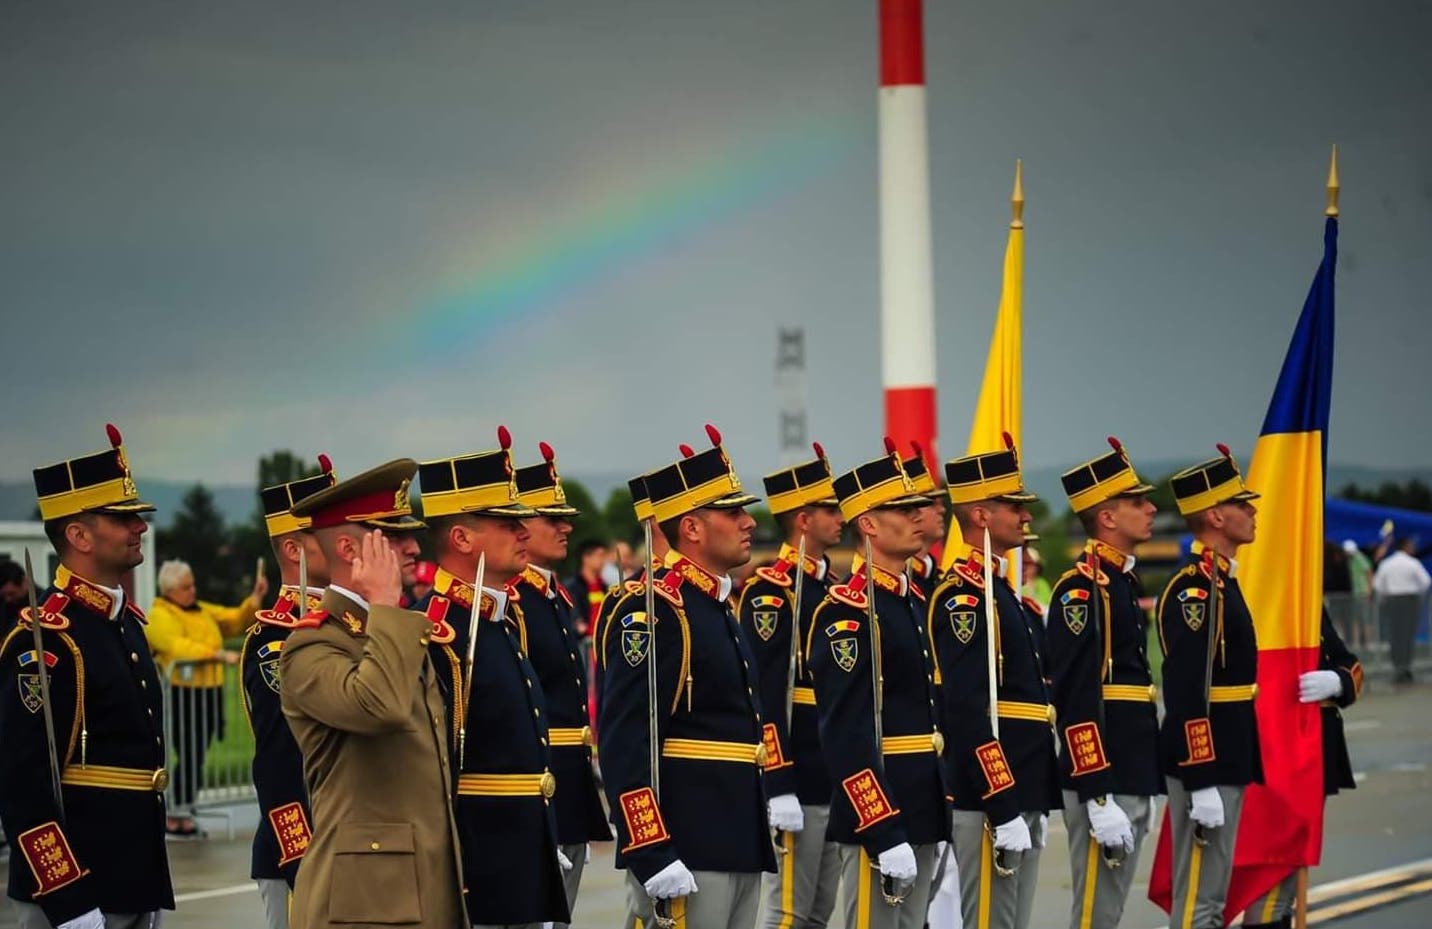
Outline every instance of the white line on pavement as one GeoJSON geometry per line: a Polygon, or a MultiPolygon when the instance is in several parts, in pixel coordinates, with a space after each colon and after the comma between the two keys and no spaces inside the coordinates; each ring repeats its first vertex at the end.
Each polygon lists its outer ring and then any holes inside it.
{"type": "Polygon", "coordinates": [[[257,884],[253,882],[176,895],[175,900],[176,904],[211,898],[233,895],[249,891],[257,891],[257,884]]]}

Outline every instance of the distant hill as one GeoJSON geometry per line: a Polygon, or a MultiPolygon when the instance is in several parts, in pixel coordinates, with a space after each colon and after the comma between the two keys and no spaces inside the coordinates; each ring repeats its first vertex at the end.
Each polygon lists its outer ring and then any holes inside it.
{"type": "MultiPolygon", "coordinates": [[[[1404,482],[1416,478],[1432,484],[1432,468],[1385,469],[1354,465],[1332,464],[1327,487],[1334,493],[1349,482],[1371,489],[1384,482],[1404,482]]],[[[230,524],[246,521],[252,517],[256,506],[256,488],[235,485],[207,485],[219,510],[230,524]]],[[[139,481],[144,497],[158,506],[157,525],[167,525],[193,483],[146,479],[140,477],[139,481]]],[[[0,520],[29,520],[35,512],[34,486],[28,482],[0,481],[0,520]]],[[[1026,474],[1027,485],[1036,493],[1051,504],[1051,509],[1060,513],[1065,503],[1059,477],[1071,465],[1034,469],[1026,474]]],[[[572,473],[569,477],[581,482],[599,503],[604,503],[612,489],[625,486],[627,475],[610,472],[572,473]]],[[[1138,462],[1142,476],[1149,480],[1159,480],[1190,463],[1183,461],[1138,462]]],[[[743,481],[760,493],[759,475],[743,475],[743,481]]]]}

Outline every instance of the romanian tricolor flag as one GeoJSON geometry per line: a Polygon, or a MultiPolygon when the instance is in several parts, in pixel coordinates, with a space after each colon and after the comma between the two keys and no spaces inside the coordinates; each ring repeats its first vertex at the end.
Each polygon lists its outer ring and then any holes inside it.
{"type": "MultiPolygon", "coordinates": [[[[1005,448],[1005,433],[1012,437],[1017,448],[1021,443],[1022,413],[1022,298],[1024,251],[1022,164],[1017,162],[1012,202],[1013,216],[1010,224],[1004,260],[1002,290],[979,397],[975,410],[965,454],[972,455],[1005,448]]],[[[952,516],[941,560],[942,571],[948,571],[960,549],[961,529],[952,516]]]]}
{"type": "MultiPolygon", "coordinates": [[[[1337,249],[1336,162],[1334,153],[1322,258],[1293,335],[1248,470],[1246,485],[1259,491],[1256,541],[1240,552],[1238,576],[1255,624],[1259,650],[1257,711],[1265,784],[1250,786],[1244,800],[1225,912],[1225,924],[1298,868],[1317,865],[1321,854],[1324,799],[1320,708],[1298,702],[1298,676],[1319,666],[1326,460],[1334,338],[1334,279],[1337,249]]],[[[1165,844],[1162,840],[1150,882],[1150,898],[1168,909],[1170,874],[1161,865],[1165,844]]]]}

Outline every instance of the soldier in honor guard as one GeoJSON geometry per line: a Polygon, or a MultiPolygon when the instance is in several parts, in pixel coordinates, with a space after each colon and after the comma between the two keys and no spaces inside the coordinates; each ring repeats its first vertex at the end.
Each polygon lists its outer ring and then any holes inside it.
{"type": "Polygon", "coordinates": [[[963,923],[969,928],[1028,927],[1048,812],[1059,805],[1052,727],[1054,719],[1031,626],[1034,619],[1008,581],[1001,554],[1024,544],[1029,504],[1038,499],[1024,488],[1015,446],[1006,434],[1006,449],[951,460],[945,463],[946,487],[962,536],[945,579],[931,599],[929,617],[948,742],[945,757],[953,798],[953,848],[959,872],[963,923]]]}
{"type": "Polygon", "coordinates": [[[840,875],[839,846],[827,839],[832,785],[821,754],[813,683],[801,648],[808,636],[812,616],[831,584],[828,549],[840,544],[844,521],[834,494],[830,466],[821,447],[815,444],[816,459],[766,476],[763,480],[769,508],[785,536],[774,566],[759,568],[743,588],[736,611],[756,663],[764,721],[763,736],[767,754],[765,769],[769,819],[781,850],[777,876],[767,878],[763,923],[769,929],[825,926],[834,908],[840,875]]]}
{"type": "Polygon", "coordinates": [[[302,753],[314,834],[295,880],[289,920],[294,929],[385,923],[444,929],[466,925],[446,741],[447,717],[427,650],[434,626],[423,614],[401,609],[403,563],[415,545],[406,535],[423,525],[412,516],[408,489],[418,463],[400,458],[305,497],[289,510],[295,518],[308,520],[328,568],[329,582],[318,607],[301,618],[280,652],[280,692],[283,710],[302,753]]]}
{"type": "Polygon", "coordinates": [[[1154,488],[1140,479],[1121,444],[1110,436],[1112,450],[1061,475],[1066,494],[1088,537],[1081,560],[1058,580],[1051,593],[1045,655],[1061,740],[1060,773],[1073,883],[1072,929],[1114,929],[1119,923],[1133,880],[1143,839],[1150,829],[1155,797],[1165,792],[1158,748],[1157,698],[1147,657],[1148,617],[1139,603],[1142,589],[1134,572],[1134,547],[1152,537],[1155,506],[1147,497],[1154,488]]]}
{"type": "MultiPolygon", "coordinates": [[[[548,705],[529,655],[529,632],[517,585],[528,565],[529,532],[525,520],[538,514],[520,501],[509,450],[512,441],[506,427],[498,427],[498,450],[422,463],[419,474],[424,512],[438,569],[425,609],[433,627],[433,662],[442,667],[454,726],[449,737],[456,772],[456,815],[461,844],[468,915],[474,926],[534,926],[570,920],[562,873],[574,866],[560,851],[552,800],[560,783],[552,771],[548,705]]],[[[581,781],[562,788],[582,791],[581,781]]]]}
{"type": "Polygon", "coordinates": [[[947,509],[943,495],[928,467],[923,448],[918,442],[912,442],[914,453],[912,457],[904,460],[904,467],[918,493],[927,497],[932,502],[920,511],[924,541],[921,551],[910,559],[909,573],[912,580],[924,595],[927,601],[941,580],[940,564],[931,549],[945,539],[947,509]]]}
{"type": "Polygon", "coordinates": [[[312,837],[312,823],[303,776],[302,754],[282,710],[280,696],[280,660],[285,643],[301,617],[319,607],[321,591],[329,582],[326,561],[307,520],[292,516],[292,505],[336,483],[328,456],[319,455],[320,474],[262,489],[260,496],[272,549],[280,570],[281,587],[272,608],[258,611],[245,637],[240,662],[245,711],[255,742],[252,773],[260,813],[252,843],[251,877],[257,882],[269,929],[287,929],[290,898],[298,868],[312,837]]]}
{"type": "Polygon", "coordinates": [[[672,547],[663,570],[649,573],[650,585],[641,596],[627,596],[603,625],[599,653],[604,664],[604,688],[598,730],[605,788],[618,838],[616,866],[627,871],[629,924],[706,929],[753,929],[757,915],[761,873],[776,869],[761,778],[765,757],[755,669],[731,606],[731,570],[749,561],[754,519],[743,509],[757,500],[743,490],[713,426],[706,427],[714,446],[645,476],[654,518],[672,547]]]}
{"type": "MultiPolygon", "coordinates": [[[[548,710],[551,769],[562,789],[554,797],[557,836],[561,852],[572,866],[563,874],[568,907],[573,913],[584,867],[590,856],[590,841],[609,841],[611,837],[592,764],[592,733],[587,714],[587,672],[576,630],[573,602],[553,570],[566,557],[573,519],[581,514],[567,502],[550,445],[540,443],[543,462],[516,470],[517,500],[538,513],[528,520],[527,564],[516,585],[527,634],[527,653],[541,683],[548,710]]],[[[566,923],[556,923],[556,929],[565,929],[566,923]]]]}
{"type": "Polygon", "coordinates": [[[11,845],[8,891],[22,929],[149,929],[158,925],[160,910],[174,907],[164,834],[166,773],[160,684],[143,631],[143,615],[121,587],[122,578],[142,561],[140,541],[154,507],[139,499],[118,429],[108,425],[109,449],[34,470],[40,517],[60,562],[52,585],[26,609],[0,645],[0,816],[11,845]]]}
{"type": "Polygon", "coordinates": [[[1236,550],[1256,538],[1256,493],[1248,489],[1231,454],[1220,444],[1218,456],[1173,475],[1171,483],[1177,506],[1194,538],[1191,553],[1163,591],[1156,612],[1164,663],[1162,668],[1165,714],[1160,734],[1161,757],[1168,787],[1168,821],[1172,842],[1172,902],[1169,924],[1176,929],[1221,928],[1245,786],[1263,781],[1258,731],[1253,701],[1256,695],[1257,648],[1254,624],[1236,577],[1236,550]]]}
{"type": "MultiPolygon", "coordinates": [[[[1321,619],[1320,657],[1318,670],[1305,672],[1299,676],[1299,698],[1301,703],[1318,703],[1321,709],[1323,776],[1324,796],[1332,796],[1344,789],[1356,789],[1341,711],[1359,698],[1363,682],[1363,669],[1357,657],[1346,647],[1325,607],[1321,619]]],[[[1296,869],[1265,895],[1254,902],[1244,912],[1243,929],[1292,929],[1297,875],[1296,869]]]]}
{"type": "Polygon", "coordinates": [[[855,526],[867,557],[859,561],[847,583],[834,585],[813,616],[803,648],[814,682],[822,752],[834,784],[827,836],[840,845],[846,926],[916,929],[923,926],[938,860],[938,844],[950,838],[947,793],[940,761],[943,739],[939,729],[922,593],[911,583],[906,565],[925,543],[920,512],[931,501],[916,493],[892,441],[886,440],[887,454],[834,479],[833,488],[845,520],[855,526]]]}

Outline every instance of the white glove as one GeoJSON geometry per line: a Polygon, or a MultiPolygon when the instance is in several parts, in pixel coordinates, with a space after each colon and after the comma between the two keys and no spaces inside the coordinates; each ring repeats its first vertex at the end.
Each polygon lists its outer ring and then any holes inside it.
{"type": "Polygon", "coordinates": [[[909,881],[915,879],[917,872],[917,864],[913,848],[909,843],[903,842],[878,854],[877,864],[881,874],[898,881],[909,881]]]}
{"type": "Polygon", "coordinates": [[[1134,851],[1134,840],[1131,822],[1126,814],[1113,800],[1111,796],[1105,795],[1103,805],[1092,799],[1086,802],[1086,807],[1094,840],[1101,846],[1107,848],[1122,847],[1127,853],[1134,851]]]}
{"type": "Polygon", "coordinates": [[[1218,828],[1224,825],[1225,819],[1224,807],[1216,786],[1194,790],[1191,794],[1191,804],[1190,817],[1197,823],[1208,829],[1218,828]]]}
{"type": "Polygon", "coordinates": [[[804,816],[798,798],[795,794],[784,794],[770,798],[768,805],[769,824],[773,829],[786,832],[799,832],[803,830],[804,816]]]}
{"type": "Polygon", "coordinates": [[[692,873],[679,858],[644,882],[644,888],[651,899],[667,899],[687,896],[694,893],[698,890],[692,873]]]}
{"type": "Polygon", "coordinates": [[[1299,698],[1301,703],[1317,703],[1339,696],[1343,689],[1342,679],[1335,671],[1316,670],[1301,674],[1299,678],[1299,698]]]}
{"type": "Polygon", "coordinates": [[[104,917],[99,909],[95,908],[79,916],[60,924],[56,929],[104,929],[105,923],[104,917]]]}
{"type": "Polygon", "coordinates": [[[572,870],[573,864],[571,860],[559,849],[557,851],[557,861],[562,871],[567,872],[572,870]]]}
{"type": "Polygon", "coordinates": [[[1022,816],[1018,815],[1007,822],[995,827],[994,847],[1001,850],[1017,852],[1029,851],[1032,847],[1032,838],[1027,824],[1022,816]]]}

